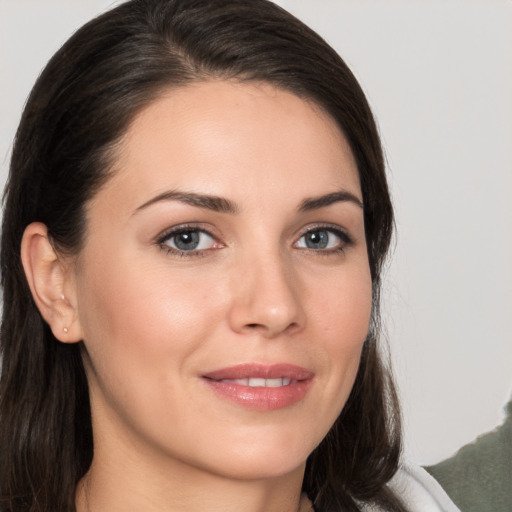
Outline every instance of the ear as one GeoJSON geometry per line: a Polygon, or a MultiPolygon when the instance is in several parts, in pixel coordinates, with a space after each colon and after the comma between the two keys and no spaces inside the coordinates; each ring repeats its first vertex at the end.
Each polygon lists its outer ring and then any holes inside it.
{"type": "Polygon", "coordinates": [[[82,333],[76,310],[74,276],[70,268],[71,262],[59,256],[49,239],[46,226],[38,221],[27,226],[22,239],[21,248],[21,258],[25,274],[34,300],[41,314],[49,325],[55,337],[63,343],[70,343],[81,341],[82,333]]]}

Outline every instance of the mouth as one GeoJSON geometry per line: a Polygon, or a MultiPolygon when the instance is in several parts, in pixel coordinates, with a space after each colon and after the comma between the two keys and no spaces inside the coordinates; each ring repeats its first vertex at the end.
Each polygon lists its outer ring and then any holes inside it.
{"type": "Polygon", "coordinates": [[[265,365],[255,364],[244,364],[213,371],[203,375],[204,382],[221,398],[230,401],[240,406],[254,410],[267,411],[285,408],[295,404],[303,400],[311,386],[314,377],[314,373],[304,368],[288,364],[265,365]]]}

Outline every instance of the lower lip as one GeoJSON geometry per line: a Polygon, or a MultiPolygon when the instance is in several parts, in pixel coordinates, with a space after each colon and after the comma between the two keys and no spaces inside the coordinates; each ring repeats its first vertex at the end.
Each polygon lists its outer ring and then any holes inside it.
{"type": "Polygon", "coordinates": [[[267,411],[282,409],[300,402],[306,395],[312,382],[312,379],[297,381],[286,386],[274,387],[252,387],[229,382],[218,381],[209,379],[204,380],[216,393],[229,400],[248,409],[267,411]]]}

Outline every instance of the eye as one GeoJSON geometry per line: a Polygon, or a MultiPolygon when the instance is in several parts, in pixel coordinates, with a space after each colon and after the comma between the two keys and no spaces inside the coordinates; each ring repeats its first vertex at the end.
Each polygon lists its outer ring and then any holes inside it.
{"type": "Polygon", "coordinates": [[[159,239],[158,243],[165,249],[182,253],[187,252],[197,252],[214,248],[218,245],[217,241],[207,232],[198,228],[179,228],[170,232],[169,232],[159,239]]]}
{"type": "Polygon", "coordinates": [[[321,251],[338,250],[342,250],[347,244],[351,243],[351,238],[343,231],[333,228],[321,227],[311,229],[302,235],[295,245],[298,248],[302,248],[321,251]]]}

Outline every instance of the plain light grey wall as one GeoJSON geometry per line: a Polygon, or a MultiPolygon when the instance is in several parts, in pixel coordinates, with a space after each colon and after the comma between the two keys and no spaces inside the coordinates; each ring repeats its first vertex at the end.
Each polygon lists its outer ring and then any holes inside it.
{"type": "MultiPolygon", "coordinates": [[[[379,121],[388,160],[391,184],[397,212],[397,245],[385,285],[385,319],[404,410],[407,454],[422,463],[431,463],[451,455],[459,446],[498,424],[512,385],[512,203],[512,2],[507,0],[282,0],[278,2],[312,26],[340,52],[362,83],[379,121]]],[[[0,147],[1,179],[5,179],[11,142],[25,98],[40,69],[65,39],[85,21],[116,2],[105,0],[0,0],[0,147]]]]}

